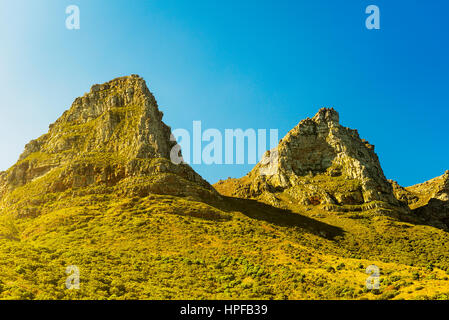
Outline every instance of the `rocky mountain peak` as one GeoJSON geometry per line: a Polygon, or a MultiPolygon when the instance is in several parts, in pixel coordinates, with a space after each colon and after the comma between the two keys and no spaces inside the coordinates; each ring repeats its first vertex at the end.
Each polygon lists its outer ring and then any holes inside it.
{"type": "Polygon", "coordinates": [[[170,128],[162,122],[163,113],[159,111],[156,100],[148,89],[144,80],[136,75],[132,75],[115,79],[103,84],[96,84],[92,86],[90,91],[83,96],[75,99],[70,109],[65,112],[55,123],[50,125],[49,132],[45,135],[36,140],[31,141],[25,148],[24,152],[20,157],[20,161],[35,152],[44,152],[53,154],[62,152],[74,154],[98,151],[118,153],[129,158],[135,157],[142,158],[162,157],[169,158],[169,153],[173,144],[170,140],[170,128]]]}
{"type": "MultiPolygon", "coordinates": [[[[39,194],[59,192],[70,189],[87,188],[101,185],[110,187],[119,185],[126,192],[141,194],[152,192],[165,194],[190,195],[205,193],[217,194],[212,187],[186,164],[175,165],[170,160],[170,151],[176,142],[171,140],[171,129],[162,120],[163,114],[158,108],[156,100],[149,90],[144,80],[136,74],[114,79],[106,83],[93,85],[88,93],[75,99],[69,110],[65,111],[57,121],[50,125],[47,133],[27,144],[17,163],[0,176],[0,200],[12,202],[11,197],[4,196],[23,186],[34,183],[40,183],[39,194]]],[[[25,199],[14,199],[18,201],[25,199]]]]}
{"type": "MultiPolygon", "coordinates": [[[[331,108],[321,108],[313,118],[308,118],[299,122],[280,142],[277,148],[266,153],[261,162],[243,179],[233,183],[237,183],[234,194],[243,197],[266,197],[271,202],[277,202],[272,196],[278,193],[287,194],[291,201],[306,205],[315,204],[338,205],[354,204],[360,205],[375,201],[398,205],[398,200],[394,197],[391,184],[385,178],[373,145],[360,138],[357,131],[340,125],[338,112],[331,108]]],[[[221,185],[216,185],[219,190],[221,185]]]]}
{"type": "Polygon", "coordinates": [[[323,123],[329,125],[339,125],[339,115],[337,111],[332,108],[321,108],[317,113],[312,119],[314,121],[319,124],[323,123]]]}

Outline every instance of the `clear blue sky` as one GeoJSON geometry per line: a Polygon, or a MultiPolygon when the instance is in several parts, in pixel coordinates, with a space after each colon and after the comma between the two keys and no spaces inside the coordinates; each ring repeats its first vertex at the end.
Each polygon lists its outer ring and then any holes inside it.
{"type": "MultiPolygon", "coordinates": [[[[193,120],[201,120],[204,128],[278,128],[280,139],[302,119],[314,115],[321,106],[333,106],[339,111],[342,124],[359,130],[360,135],[375,145],[386,175],[404,185],[411,185],[440,175],[449,168],[448,126],[449,116],[449,18],[449,1],[383,0],[245,1],[196,1],[108,1],[92,0],[12,1],[0,0],[0,148],[1,152],[0,169],[5,170],[14,163],[28,141],[46,132],[49,124],[57,119],[76,97],[86,93],[92,84],[104,82],[116,77],[135,73],[144,77],[165,115],[163,120],[173,128],[191,128],[193,120]],[[65,25],[65,7],[71,4],[79,5],[81,13],[81,30],[66,30],[65,25]],[[365,29],[365,8],[372,3],[379,6],[381,14],[381,30],[365,29]]],[[[221,178],[243,176],[253,165],[229,165],[213,166],[202,165],[193,167],[212,184],[221,178]]]]}

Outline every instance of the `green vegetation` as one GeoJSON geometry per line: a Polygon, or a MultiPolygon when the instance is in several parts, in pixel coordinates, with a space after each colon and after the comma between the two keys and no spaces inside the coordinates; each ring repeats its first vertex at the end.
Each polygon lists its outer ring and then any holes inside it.
{"type": "Polygon", "coordinates": [[[302,213],[278,209],[250,200],[226,198],[222,201],[208,204],[188,198],[152,194],[145,197],[120,197],[116,192],[97,194],[86,188],[73,197],[71,192],[61,193],[59,199],[47,203],[45,212],[35,217],[14,218],[3,215],[0,224],[0,298],[7,299],[241,299],[396,299],[404,298],[445,299],[449,293],[449,282],[445,271],[449,263],[449,255],[443,244],[448,240],[448,234],[431,227],[410,225],[385,217],[353,220],[349,217],[321,212],[321,219],[314,219],[302,213]],[[365,289],[366,274],[365,268],[372,263],[381,269],[381,287],[377,292],[365,289]],[[71,264],[80,268],[81,289],[65,289],[66,268],[71,264]]]}
{"type": "Polygon", "coordinates": [[[80,98],[51,126],[48,133],[29,143],[19,161],[7,171],[0,173],[0,299],[449,299],[449,234],[434,227],[403,222],[385,202],[364,202],[362,181],[345,176],[341,167],[332,165],[326,172],[308,175],[289,190],[276,189],[271,194],[258,189],[260,201],[223,196],[249,192],[251,176],[216,184],[221,196],[188,166],[172,164],[167,155],[172,145],[169,128],[161,122],[162,115],[142,79],[136,76],[115,79],[107,84],[93,86],[91,92],[80,98]],[[67,267],[76,266],[80,272],[80,289],[66,289],[67,267]],[[369,290],[366,285],[369,275],[365,271],[370,264],[378,267],[380,289],[369,290]],[[273,206],[263,203],[263,195],[273,206]]]}

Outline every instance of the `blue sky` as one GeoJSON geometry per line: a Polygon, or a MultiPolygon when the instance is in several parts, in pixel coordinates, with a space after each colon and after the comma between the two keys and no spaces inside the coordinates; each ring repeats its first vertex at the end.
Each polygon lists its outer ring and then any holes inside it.
{"type": "MultiPolygon", "coordinates": [[[[362,137],[374,144],[386,176],[404,185],[412,185],[440,175],[449,168],[448,128],[449,112],[449,36],[449,1],[334,0],[294,1],[211,1],[106,1],[94,0],[10,1],[0,0],[0,86],[1,108],[0,129],[1,171],[14,164],[26,143],[46,132],[49,124],[53,122],[70,106],[74,99],[88,91],[92,84],[105,82],[116,77],[135,73],[144,77],[164,113],[164,121],[173,128],[192,129],[192,121],[201,119],[203,129],[216,128],[224,132],[224,128],[277,128],[281,138],[302,119],[313,116],[321,106],[332,106],[339,111],[342,125],[357,129],[362,137]],[[371,4],[378,5],[381,15],[381,30],[366,30],[365,25],[365,8],[371,4]],[[65,29],[65,7],[72,4],[80,6],[80,30],[65,29]]],[[[253,165],[193,165],[204,178],[213,183],[222,178],[243,176],[251,169],[253,165]]]]}

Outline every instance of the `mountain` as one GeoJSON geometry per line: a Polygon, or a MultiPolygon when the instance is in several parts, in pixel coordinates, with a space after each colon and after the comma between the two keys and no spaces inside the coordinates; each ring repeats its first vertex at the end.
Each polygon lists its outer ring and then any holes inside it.
{"type": "Polygon", "coordinates": [[[417,202],[413,202],[415,208],[428,203],[432,199],[443,201],[449,201],[449,170],[440,176],[430,180],[423,183],[412,186],[406,188],[407,191],[417,196],[419,200],[417,202]]]}
{"type": "Polygon", "coordinates": [[[435,226],[444,230],[449,231],[449,171],[446,171],[443,175],[430,180],[426,182],[405,188],[406,193],[412,195],[412,201],[407,201],[407,203],[412,210],[411,212],[426,223],[435,226]]]}
{"type": "Polygon", "coordinates": [[[322,108],[314,117],[303,120],[280,140],[278,147],[267,152],[259,164],[243,178],[226,180],[216,184],[216,189],[225,195],[259,199],[271,204],[293,203],[305,206],[321,206],[330,211],[337,211],[346,210],[345,206],[351,206],[352,211],[356,205],[357,210],[377,208],[399,207],[399,203],[393,193],[392,187],[384,175],[373,146],[365,140],[360,138],[357,130],[346,128],[339,124],[339,115],[334,109],[322,108]]]}
{"type": "Polygon", "coordinates": [[[402,204],[410,208],[410,215],[416,222],[428,224],[449,232],[449,171],[446,171],[443,175],[413,186],[405,187],[400,186],[396,181],[390,180],[396,197],[402,204]]]}
{"type": "Polygon", "coordinates": [[[50,197],[71,197],[70,192],[97,193],[119,192],[119,194],[144,196],[150,193],[178,195],[187,195],[197,198],[217,198],[217,192],[189,166],[185,164],[175,165],[170,160],[170,151],[176,143],[171,137],[170,128],[162,122],[162,114],[153,95],[149,91],[144,80],[136,75],[118,78],[101,85],[93,85],[90,91],[82,97],[76,98],[71,107],[54,123],[50,125],[47,133],[27,144],[17,163],[8,170],[0,174],[0,203],[2,207],[15,211],[18,216],[37,216],[43,209],[42,204],[47,202],[50,197]]]}
{"type": "Polygon", "coordinates": [[[447,299],[449,295],[449,235],[440,224],[436,227],[416,210],[429,206],[437,200],[447,204],[447,175],[422,185],[405,188],[385,179],[373,146],[359,138],[356,131],[342,127],[334,109],[321,109],[315,117],[301,121],[246,177],[221,182],[214,188],[185,163],[175,164],[170,161],[172,152],[179,153],[155,100],[141,77],[132,75],[94,86],[82,97],[78,98],[49,129],[47,133],[27,144],[17,163],[0,175],[0,299],[417,299],[447,299]],[[379,290],[366,288],[367,266],[379,267],[379,290]],[[75,271],[79,271],[79,289],[67,289],[75,271]]]}
{"type": "Polygon", "coordinates": [[[404,188],[395,181],[386,179],[372,144],[360,138],[357,130],[344,127],[339,124],[339,114],[332,108],[321,108],[315,116],[301,121],[281,140],[276,148],[266,152],[261,160],[246,176],[236,179],[221,180],[213,186],[223,195],[249,199],[255,199],[282,208],[291,208],[297,206],[304,209],[320,208],[330,212],[362,211],[399,217],[404,221],[428,224],[449,232],[449,170],[441,176],[417,185],[404,188]]]}

